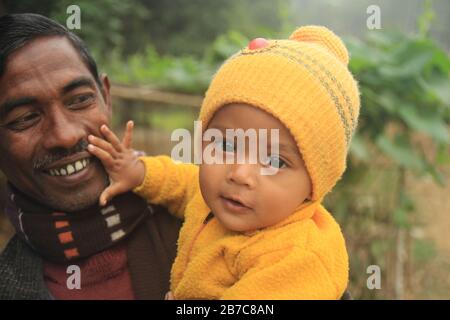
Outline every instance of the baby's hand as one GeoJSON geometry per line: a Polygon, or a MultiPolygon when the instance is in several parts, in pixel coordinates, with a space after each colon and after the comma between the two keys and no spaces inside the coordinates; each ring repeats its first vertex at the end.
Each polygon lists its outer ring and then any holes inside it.
{"type": "Polygon", "coordinates": [[[176,300],[172,292],[170,291],[168,291],[165,296],[165,300],[176,300]]]}
{"type": "Polygon", "coordinates": [[[102,125],[100,129],[106,140],[89,134],[88,138],[89,142],[88,151],[101,160],[110,178],[110,185],[101,193],[99,202],[102,207],[116,195],[129,191],[140,185],[144,179],[145,173],[145,168],[143,163],[137,159],[139,158],[131,147],[132,143],[132,138],[133,122],[129,121],[126,126],[126,130],[122,143],[117,137],[106,125],[102,125]]]}

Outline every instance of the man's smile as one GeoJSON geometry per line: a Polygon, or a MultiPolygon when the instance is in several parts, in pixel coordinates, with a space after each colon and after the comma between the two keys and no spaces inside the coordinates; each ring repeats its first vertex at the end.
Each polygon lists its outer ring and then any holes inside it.
{"type": "Polygon", "coordinates": [[[75,186],[80,183],[87,181],[98,173],[100,165],[96,159],[86,152],[81,152],[71,156],[66,157],[51,164],[40,170],[40,172],[48,178],[50,183],[61,184],[65,186],[75,186]]]}
{"type": "Polygon", "coordinates": [[[89,158],[84,158],[86,159],[79,160],[74,163],[71,163],[65,166],[58,169],[51,169],[45,172],[53,176],[62,176],[71,175],[81,171],[87,167],[90,161],[89,158]]]}

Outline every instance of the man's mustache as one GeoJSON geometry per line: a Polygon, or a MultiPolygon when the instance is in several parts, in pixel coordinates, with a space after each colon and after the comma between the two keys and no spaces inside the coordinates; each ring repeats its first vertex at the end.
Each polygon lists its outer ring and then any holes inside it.
{"type": "Polygon", "coordinates": [[[48,154],[40,158],[33,161],[33,169],[37,170],[41,170],[47,167],[52,164],[52,163],[70,156],[87,150],[88,142],[85,140],[80,140],[75,146],[69,149],[61,148],[55,149],[48,154]]]}

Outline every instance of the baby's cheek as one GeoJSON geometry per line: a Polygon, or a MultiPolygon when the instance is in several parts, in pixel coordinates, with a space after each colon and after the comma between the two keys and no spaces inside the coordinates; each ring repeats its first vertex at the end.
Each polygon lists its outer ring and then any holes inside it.
{"type": "Polygon", "coordinates": [[[211,201],[213,200],[214,196],[217,192],[217,176],[214,172],[213,165],[204,165],[204,164],[200,166],[199,178],[199,182],[202,195],[204,199],[208,206],[211,206],[211,201]]]}
{"type": "Polygon", "coordinates": [[[260,197],[262,201],[263,206],[261,206],[261,210],[264,210],[266,216],[267,215],[266,219],[271,220],[272,223],[276,223],[282,220],[294,212],[296,205],[298,201],[296,196],[292,194],[292,191],[287,188],[273,187],[271,193],[266,193],[260,197]]]}
{"type": "Polygon", "coordinates": [[[272,192],[268,192],[268,188],[264,188],[262,191],[260,187],[257,192],[256,201],[257,199],[257,204],[259,208],[270,208],[275,206],[278,201],[277,200],[277,193],[274,189],[272,192]]]}

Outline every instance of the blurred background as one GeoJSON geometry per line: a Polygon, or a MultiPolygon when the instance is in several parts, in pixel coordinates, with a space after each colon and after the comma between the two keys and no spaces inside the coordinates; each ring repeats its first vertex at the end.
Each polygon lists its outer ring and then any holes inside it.
{"type": "MultiPolygon", "coordinates": [[[[176,128],[192,129],[203,95],[214,72],[227,57],[246,45],[254,37],[285,38],[299,25],[314,24],[325,25],[343,37],[351,55],[350,68],[359,82],[362,102],[359,127],[352,143],[346,174],[326,200],[326,205],[339,222],[346,237],[351,264],[349,289],[355,299],[450,299],[450,186],[450,0],[363,0],[359,1],[339,0],[106,0],[99,1],[81,0],[0,0],[0,14],[26,12],[41,13],[65,25],[69,15],[66,11],[69,5],[76,4],[81,10],[81,29],[73,31],[84,39],[97,61],[100,69],[108,74],[113,84],[114,126],[120,133],[126,120],[132,119],[136,122],[135,145],[150,154],[169,154],[173,144],[169,135],[176,128]],[[381,289],[369,289],[367,282],[371,274],[367,268],[372,265],[379,266],[381,271],[381,289]],[[366,9],[375,4],[380,10],[381,29],[370,30],[367,24],[374,12],[366,9]]],[[[0,251],[12,234],[12,228],[3,214],[4,178],[0,172],[0,251]]]]}

